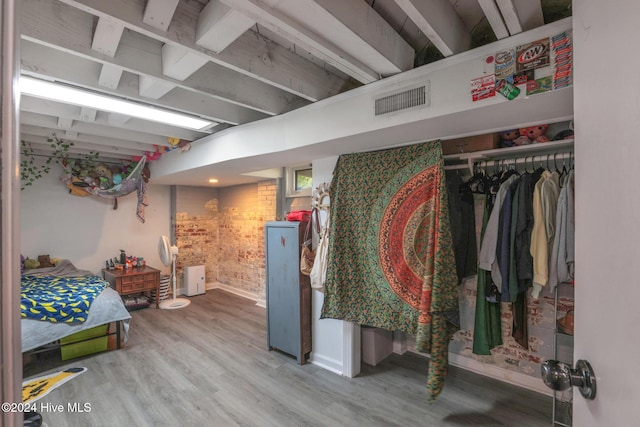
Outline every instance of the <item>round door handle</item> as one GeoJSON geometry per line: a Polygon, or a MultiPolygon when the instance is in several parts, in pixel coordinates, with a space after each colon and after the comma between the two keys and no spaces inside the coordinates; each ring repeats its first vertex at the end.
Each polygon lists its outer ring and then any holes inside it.
{"type": "Polygon", "coordinates": [[[595,399],[596,393],[596,380],[594,372],[589,362],[582,360],[578,360],[574,369],[568,364],[554,360],[547,360],[541,366],[541,374],[543,382],[551,389],[557,391],[567,390],[572,386],[578,387],[583,397],[590,400],[595,399]]]}

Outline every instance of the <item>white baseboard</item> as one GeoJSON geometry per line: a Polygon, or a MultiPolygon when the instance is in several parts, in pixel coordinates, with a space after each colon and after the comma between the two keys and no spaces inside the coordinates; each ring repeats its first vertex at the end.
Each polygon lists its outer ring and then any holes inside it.
{"type": "Polygon", "coordinates": [[[449,364],[472,372],[492,378],[518,386],[547,395],[552,396],[553,392],[543,383],[541,379],[517,372],[508,370],[494,365],[483,363],[467,357],[452,353],[449,353],[449,364]]]}
{"type": "MultiPolygon", "coordinates": [[[[250,300],[254,301],[259,303],[255,305],[260,305],[260,301],[264,301],[259,298],[257,294],[239,289],[235,288],[235,287],[218,282],[213,282],[206,285],[206,290],[215,289],[219,289],[250,300]]],[[[264,304],[263,307],[267,307],[264,304]]]]}
{"type": "Polygon", "coordinates": [[[343,375],[343,368],[342,363],[338,360],[326,357],[312,352],[309,359],[310,363],[334,373],[339,375],[343,375]]]}

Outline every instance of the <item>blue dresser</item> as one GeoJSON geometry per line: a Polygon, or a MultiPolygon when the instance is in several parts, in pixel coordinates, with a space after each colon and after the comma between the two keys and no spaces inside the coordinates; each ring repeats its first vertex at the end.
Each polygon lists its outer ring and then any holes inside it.
{"type": "Polygon", "coordinates": [[[268,350],[276,349],[296,357],[299,364],[303,364],[307,355],[311,350],[311,290],[309,277],[301,274],[299,265],[304,232],[306,226],[306,222],[275,221],[265,223],[266,273],[266,302],[267,308],[268,350]]]}

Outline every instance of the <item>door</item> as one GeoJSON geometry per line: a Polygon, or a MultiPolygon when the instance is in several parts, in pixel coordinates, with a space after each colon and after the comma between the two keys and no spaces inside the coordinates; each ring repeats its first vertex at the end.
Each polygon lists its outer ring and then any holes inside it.
{"type": "Polygon", "coordinates": [[[637,330],[640,325],[640,140],[638,128],[640,121],[640,58],[637,47],[640,36],[640,4],[635,0],[602,1],[598,0],[573,0],[574,59],[575,70],[574,89],[576,180],[576,263],[574,360],[585,359],[591,363],[597,380],[597,394],[595,400],[587,401],[574,389],[574,426],[622,426],[637,425],[640,414],[640,370],[636,365],[640,357],[640,341],[637,330]]]}

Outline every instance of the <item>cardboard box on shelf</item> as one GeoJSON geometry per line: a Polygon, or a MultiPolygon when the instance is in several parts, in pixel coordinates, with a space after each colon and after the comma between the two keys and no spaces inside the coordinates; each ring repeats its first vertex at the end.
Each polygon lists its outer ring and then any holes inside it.
{"type": "Polygon", "coordinates": [[[441,142],[443,155],[464,153],[499,148],[499,136],[496,132],[495,133],[487,134],[461,138],[454,139],[443,141],[441,142]]]}

